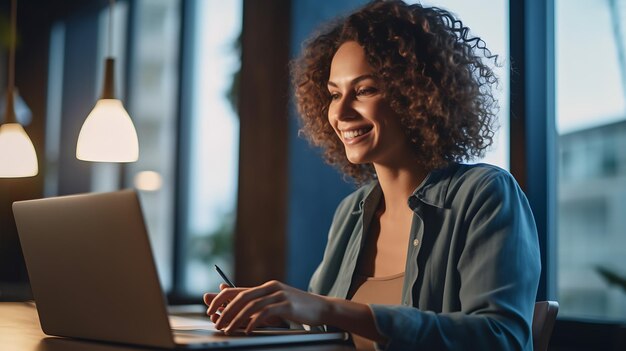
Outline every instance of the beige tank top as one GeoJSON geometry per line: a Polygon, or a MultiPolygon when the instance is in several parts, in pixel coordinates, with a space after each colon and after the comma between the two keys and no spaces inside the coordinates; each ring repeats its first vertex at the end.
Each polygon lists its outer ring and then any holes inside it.
{"type": "MultiPolygon", "coordinates": [[[[376,304],[401,305],[401,297],[405,272],[383,277],[368,277],[355,273],[354,278],[349,296],[352,295],[351,301],[368,304],[376,304]]],[[[374,343],[370,340],[353,334],[353,340],[358,350],[375,350],[374,343]]]]}

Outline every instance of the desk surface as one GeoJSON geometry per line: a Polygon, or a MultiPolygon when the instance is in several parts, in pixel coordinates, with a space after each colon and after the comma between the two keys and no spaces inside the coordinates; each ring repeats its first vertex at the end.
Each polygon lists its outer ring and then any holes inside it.
{"type": "MultiPolygon", "coordinates": [[[[36,308],[33,303],[3,302],[0,305],[0,344],[3,350],[38,351],[71,351],[75,350],[94,351],[144,351],[150,349],[140,347],[121,346],[103,343],[82,341],[66,338],[50,337],[44,334],[41,329],[36,308]]],[[[354,350],[354,348],[346,345],[332,344],[312,344],[310,345],[288,345],[280,347],[273,347],[255,348],[255,350],[266,350],[327,351],[345,351],[354,350]]]]}

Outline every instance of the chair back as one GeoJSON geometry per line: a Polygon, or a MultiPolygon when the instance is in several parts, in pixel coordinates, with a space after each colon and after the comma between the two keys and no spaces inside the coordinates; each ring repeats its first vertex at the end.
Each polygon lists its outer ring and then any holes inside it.
{"type": "Polygon", "coordinates": [[[547,350],[558,311],[559,305],[557,301],[541,301],[535,303],[532,325],[533,346],[535,351],[545,351],[547,350]]]}

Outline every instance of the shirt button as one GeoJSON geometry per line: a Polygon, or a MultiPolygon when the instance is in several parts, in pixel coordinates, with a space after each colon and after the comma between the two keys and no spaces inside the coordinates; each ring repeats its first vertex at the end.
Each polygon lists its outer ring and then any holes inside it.
{"type": "Polygon", "coordinates": [[[417,239],[416,238],[413,242],[413,246],[417,247],[419,244],[419,240],[417,239]]]}

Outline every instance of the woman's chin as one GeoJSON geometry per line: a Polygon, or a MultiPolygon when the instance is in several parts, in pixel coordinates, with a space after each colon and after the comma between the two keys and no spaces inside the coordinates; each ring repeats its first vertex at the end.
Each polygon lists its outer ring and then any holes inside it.
{"type": "Polygon", "coordinates": [[[369,163],[365,157],[364,156],[364,155],[359,154],[347,153],[346,155],[349,162],[356,165],[369,163]]]}

